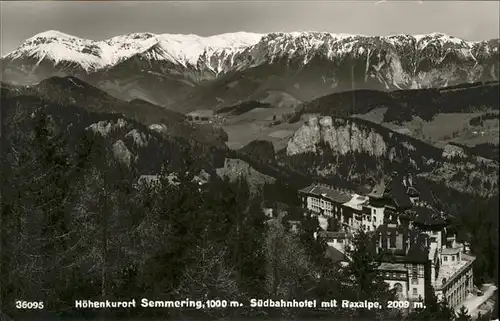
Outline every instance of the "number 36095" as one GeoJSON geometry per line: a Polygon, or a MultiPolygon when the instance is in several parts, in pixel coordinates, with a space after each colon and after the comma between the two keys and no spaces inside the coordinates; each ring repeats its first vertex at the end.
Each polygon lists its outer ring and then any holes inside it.
{"type": "Polygon", "coordinates": [[[19,300],[17,301],[16,302],[16,309],[43,309],[44,307],[44,303],[42,302],[25,301],[21,301],[19,300]]]}

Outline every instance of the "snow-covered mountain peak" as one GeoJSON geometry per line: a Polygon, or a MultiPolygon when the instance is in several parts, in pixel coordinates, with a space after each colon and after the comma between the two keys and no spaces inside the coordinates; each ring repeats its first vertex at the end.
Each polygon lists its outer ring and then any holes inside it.
{"type": "Polygon", "coordinates": [[[440,87],[458,84],[499,79],[498,53],[499,39],[472,42],[440,33],[413,36],[406,34],[376,36],[308,31],[260,34],[239,32],[204,37],[191,34],[158,34],[147,32],[132,33],[97,41],[79,38],[56,31],[48,31],[29,38],[18,48],[1,60],[5,77],[21,84],[33,84],[52,76],[71,75],[76,76],[116,96],[127,100],[138,98],[162,105],[173,105],[180,109],[204,106],[209,107],[238,104],[248,99],[267,99],[271,91],[291,95],[295,100],[306,101],[337,91],[351,90],[352,88],[382,90],[440,87]]]}
{"type": "Polygon", "coordinates": [[[40,62],[44,59],[50,59],[56,64],[63,62],[72,62],[79,65],[88,72],[108,68],[138,54],[143,54],[151,59],[162,60],[167,60],[184,65],[188,64],[195,66],[202,55],[208,52],[209,56],[219,52],[240,51],[259,42],[262,37],[261,34],[242,32],[228,33],[206,37],[190,34],[172,34],[132,33],[114,37],[101,41],[96,41],[80,38],[54,30],[50,30],[38,34],[28,39],[17,49],[3,57],[12,59],[27,58],[33,58],[40,62]]]}
{"type": "Polygon", "coordinates": [[[43,32],[42,32],[35,35],[27,39],[28,41],[31,40],[42,38],[58,38],[69,39],[78,38],[76,37],[71,35],[55,30],[48,30],[43,32]]]}
{"type": "Polygon", "coordinates": [[[165,34],[137,33],[115,37],[103,42],[111,48],[105,51],[109,66],[131,57],[137,55],[147,59],[158,60],[166,60],[183,65],[185,67],[189,65],[196,66],[201,56],[208,60],[214,55],[231,52],[238,52],[259,42],[262,37],[260,34],[240,32],[204,37],[192,34],[165,34]]]}
{"type": "Polygon", "coordinates": [[[417,35],[413,36],[419,43],[424,42],[439,42],[444,44],[445,43],[450,43],[458,45],[468,45],[474,43],[472,42],[468,42],[463,39],[452,36],[442,33],[431,33],[433,34],[421,35],[417,35]]]}
{"type": "Polygon", "coordinates": [[[13,60],[29,58],[35,60],[37,65],[46,60],[50,60],[55,65],[62,64],[75,64],[86,70],[94,70],[102,67],[102,61],[100,57],[100,48],[94,45],[94,41],[80,38],[54,30],[50,30],[35,35],[27,39],[22,45],[12,52],[3,57],[13,60]]]}
{"type": "Polygon", "coordinates": [[[208,47],[216,48],[221,49],[234,48],[238,48],[251,46],[256,44],[263,38],[263,34],[244,32],[236,32],[232,33],[227,33],[210,36],[206,37],[195,36],[208,47]]]}
{"type": "Polygon", "coordinates": [[[159,36],[160,40],[160,43],[166,52],[169,52],[171,56],[175,57],[178,62],[195,66],[201,56],[207,53],[211,56],[214,54],[225,51],[239,51],[244,48],[257,44],[263,35],[241,32],[229,33],[206,37],[194,35],[170,34],[163,34],[159,36]]]}
{"type": "MultiPolygon", "coordinates": [[[[123,68],[138,68],[139,72],[150,71],[157,74],[173,72],[187,74],[189,79],[209,79],[233,71],[239,71],[280,61],[291,61],[304,67],[316,59],[323,59],[334,64],[344,60],[361,59],[367,71],[372,63],[377,71],[384,66],[401,79],[395,82],[406,82],[409,77],[401,71],[405,68],[409,68],[411,74],[421,70],[415,67],[423,60],[437,64],[447,63],[455,59],[460,59],[468,63],[476,61],[476,55],[487,59],[498,52],[498,41],[471,42],[441,33],[414,36],[405,34],[386,36],[373,36],[311,31],[289,32],[276,32],[264,34],[237,32],[204,37],[192,34],[156,34],[148,32],[126,34],[99,41],[78,38],[58,31],[50,30],[29,38],[17,49],[2,58],[10,61],[29,62],[36,69],[40,63],[53,66],[70,74],[76,70],[89,73],[108,70],[122,64],[132,63],[123,68]]],[[[495,74],[496,70],[489,67],[491,73],[495,74]]],[[[375,75],[371,74],[366,76],[366,80],[375,75]]]]}

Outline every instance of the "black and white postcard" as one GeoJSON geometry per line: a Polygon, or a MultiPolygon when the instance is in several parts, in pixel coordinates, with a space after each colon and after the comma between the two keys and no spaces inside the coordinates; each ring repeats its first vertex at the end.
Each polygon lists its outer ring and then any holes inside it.
{"type": "Polygon", "coordinates": [[[247,1],[0,1],[1,34],[0,193],[0,321],[44,320],[187,320],[288,320],[489,321],[498,319],[498,288],[500,1],[247,1]]]}

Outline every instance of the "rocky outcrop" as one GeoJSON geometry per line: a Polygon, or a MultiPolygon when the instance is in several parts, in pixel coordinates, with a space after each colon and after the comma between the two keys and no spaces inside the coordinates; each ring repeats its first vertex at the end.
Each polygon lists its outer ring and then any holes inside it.
{"type": "Polygon", "coordinates": [[[194,176],[193,181],[199,185],[203,185],[209,182],[210,178],[210,174],[208,173],[203,169],[198,173],[198,174],[194,176]]]}
{"type": "Polygon", "coordinates": [[[114,143],[112,148],[113,154],[116,160],[125,165],[129,168],[132,158],[132,154],[129,150],[126,145],[122,140],[119,140],[114,143]]]}
{"type": "Polygon", "coordinates": [[[149,185],[149,186],[153,186],[159,184],[160,184],[160,179],[158,175],[141,175],[138,180],[137,183],[138,186],[149,185]]]}
{"type": "Polygon", "coordinates": [[[374,156],[379,156],[386,155],[387,151],[387,146],[382,136],[372,130],[362,128],[357,124],[351,120],[339,119],[333,119],[329,116],[323,117],[310,117],[308,121],[295,133],[288,143],[287,148],[287,155],[294,155],[309,152],[316,152],[319,143],[326,143],[335,152],[344,155],[350,152],[364,152],[374,156]]]}
{"type": "Polygon", "coordinates": [[[235,181],[241,178],[245,179],[248,183],[252,192],[255,192],[257,188],[261,186],[266,183],[273,183],[277,180],[270,176],[264,174],[256,170],[243,160],[230,158],[226,158],[224,163],[224,167],[219,168],[215,169],[218,176],[227,178],[231,181],[235,181]]]}
{"type": "Polygon", "coordinates": [[[131,137],[133,140],[135,146],[138,147],[144,147],[148,145],[148,137],[147,135],[143,133],[138,131],[137,129],[133,129],[124,136],[127,137],[131,137]]]}
{"type": "Polygon", "coordinates": [[[95,133],[95,134],[99,134],[103,136],[105,136],[109,135],[111,131],[118,129],[124,128],[127,124],[126,120],[119,118],[116,122],[110,121],[100,121],[89,126],[86,129],[91,131],[95,133]]]}
{"type": "Polygon", "coordinates": [[[467,155],[463,148],[460,147],[455,145],[449,144],[447,144],[444,148],[443,150],[442,157],[446,159],[457,158],[467,158],[467,155]]]}
{"type": "MultiPolygon", "coordinates": [[[[162,178],[157,173],[153,175],[141,175],[138,180],[135,186],[139,188],[141,187],[148,186],[153,187],[162,185],[162,178]]],[[[191,181],[199,185],[203,185],[209,182],[210,178],[210,174],[206,172],[203,168],[199,173],[199,174],[194,176],[191,181]]],[[[166,178],[170,185],[179,186],[180,182],[176,173],[170,173],[166,178]]]]}
{"type": "Polygon", "coordinates": [[[167,131],[167,126],[163,124],[151,124],[150,126],[149,124],[149,129],[155,131],[159,133],[163,133],[167,131]]]}

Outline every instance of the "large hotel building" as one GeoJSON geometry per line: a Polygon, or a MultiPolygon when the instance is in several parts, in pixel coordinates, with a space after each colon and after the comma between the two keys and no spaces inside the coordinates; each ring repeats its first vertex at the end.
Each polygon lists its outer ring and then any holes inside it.
{"type": "Polygon", "coordinates": [[[411,177],[401,177],[395,176],[386,182],[381,182],[369,192],[363,195],[321,184],[314,184],[299,191],[303,206],[317,215],[323,230],[317,233],[317,237],[325,238],[329,246],[329,256],[341,260],[345,258],[344,249],[349,240],[349,235],[357,229],[362,229],[372,236],[373,250],[380,253],[388,254],[378,268],[391,288],[396,289],[399,299],[411,301],[425,300],[432,290],[439,300],[446,299],[453,308],[459,306],[473,289],[473,271],[472,266],[475,259],[464,245],[456,242],[455,234],[448,230],[448,217],[425,202],[421,196],[424,186],[417,186],[411,177]],[[333,220],[337,223],[334,231],[327,223],[333,220]]]}

